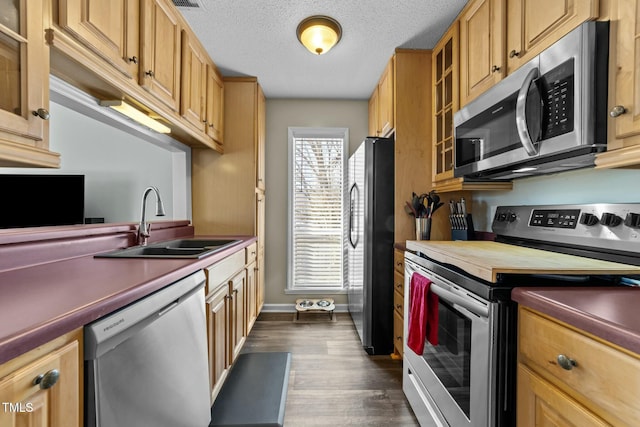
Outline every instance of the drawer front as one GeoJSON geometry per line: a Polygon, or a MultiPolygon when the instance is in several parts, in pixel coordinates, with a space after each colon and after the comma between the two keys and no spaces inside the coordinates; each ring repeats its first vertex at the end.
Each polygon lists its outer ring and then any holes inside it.
{"type": "Polygon", "coordinates": [[[394,266],[395,270],[404,273],[404,252],[397,249],[395,250],[394,251],[394,266]]]}
{"type": "Polygon", "coordinates": [[[403,332],[403,317],[398,314],[398,312],[394,310],[394,346],[398,354],[402,357],[403,355],[403,345],[404,341],[403,332]]]}
{"type": "Polygon", "coordinates": [[[254,243],[249,246],[245,248],[245,255],[246,253],[245,259],[245,263],[248,264],[256,260],[257,250],[257,243],[254,243]]]}
{"type": "Polygon", "coordinates": [[[640,425],[640,407],[637,403],[637,396],[640,396],[640,381],[636,381],[640,374],[640,359],[551,320],[525,309],[521,308],[519,312],[519,357],[522,362],[605,419],[615,425],[640,425]],[[564,363],[565,369],[561,365],[560,355],[575,361],[575,365],[564,363]]]}
{"type": "Polygon", "coordinates": [[[397,271],[394,271],[394,289],[395,291],[400,293],[400,294],[404,295],[404,274],[397,271]]]}
{"type": "Polygon", "coordinates": [[[236,273],[244,268],[245,262],[245,251],[241,250],[206,268],[207,282],[207,294],[216,289],[221,283],[225,283],[236,273]]]}
{"type": "Polygon", "coordinates": [[[399,315],[404,317],[404,295],[397,292],[394,292],[394,309],[399,315]]]}

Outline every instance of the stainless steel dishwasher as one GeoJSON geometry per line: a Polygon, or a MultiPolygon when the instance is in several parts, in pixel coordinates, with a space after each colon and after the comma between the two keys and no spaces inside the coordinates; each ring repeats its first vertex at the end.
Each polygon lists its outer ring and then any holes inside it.
{"type": "Polygon", "coordinates": [[[165,427],[206,427],[210,421],[210,411],[204,290],[205,274],[199,271],[85,327],[86,425],[90,427],[165,427]]]}

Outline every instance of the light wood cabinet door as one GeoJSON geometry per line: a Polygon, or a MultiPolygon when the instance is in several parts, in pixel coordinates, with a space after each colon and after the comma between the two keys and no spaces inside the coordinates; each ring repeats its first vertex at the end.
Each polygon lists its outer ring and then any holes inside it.
{"type": "MultiPolygon", "coordinates": [[[[82,362],[80,342],[76,340],[43,355],[16,369],[4,377],[0,377],[0,423],[1,427],[22,427],[27,426],[50,427],[80,427],[83,423],[82,415],[81,376],[80,367],[82,362]],[[56,370],[59,375],[57,381],[50,380],[54,377],[56,370]],[[48,388],[44,385],[47,381],[51,384],[48,388]],[[36,383],[40,377],[40,384],[36,383]]],[[[19,356],[16,360],[7,363],[19,362],[23,356],[19,356]]]]}
{"type": "Polygon", "coordinates": [[[212,403],[222,385],[230,367],[229,352],[229,331],[230,325],[229,312],[230,308],[229,297],[229,288],[227,282],[217,287],[207,299],[208,344],[209,352],[210,387],[212,403]]]}
{"type": "Polygon", "coordinates": [[[394,351],[401,359],[403,356],[404,335],[403,330],[404,326],[403,325],[403,318],[398,312],[394,310],[394,351]]]}
{"type": "Polygon", "coordinates": [[[260,190],[264,191],[266,187],[265,172],[266,124],[266,100],[262,88],[258,85],[257,102],[257,107],[256,126],[257,134],[256,139],[257,143],[256,152],[256,158],[257,178],[256,187],[260,190]]]}
{"type": "Polygon", "coordinates": [[[585,21],[596,19],[599,15],[599,0],[578,0],[568,1],[546,0],[516,0],[507,2],[507,17],[506,21],[507,31],[506,53],[507,65],[507,73],[511,73],[516,69],[585,21]]]}
{"type": "Polygon", "coordinates": [[[597,167],[619,167],[634,166],[640,164],[640,90],[640,24],[640,3],[636,1],[617,1],[613,3],[610,36],[610,104],[609,135],[607,151],[598,155],[596,162],[597,167]]]}
{"type": "Polygon", "coordinates": [[[256,267],[256,272],[255,276],[256,284],[256,295],[257,315],[259,315],[264,304],[265,294],[265,249],[265,195],[261,192],[256,193],[257,209],[257,233],[258,239],[256,267]]]}
{"type": "Polygon", "coordinates": [[[42,0],[18,0],[3,3],[2,20],[0,27],[0,166],[19,166],[58,167],[60,162],[58,153],[49,152],[49,123],[48,119],[49,99],[49,49],[45,43],[43,27],[44,21],[43,11],[45,8],[42,0]]]}
{"type": "Polygon", "coordinates": [[[128,78],[137,81],[138,77],[139,55],[140,9],[139,0],[58,0],[59,10],[58,24],[70,34],[93,52],[97,54],[122,73],[128,78]]]}
{"type": "Polygon", "coordinates": [[[246,337],[246,274],[243,269],[229,281],[229,292],[231,308],[230,309],[231,326],[230,337],[230,362],[233,363],[239,354],[246,337]]]}
{"type": "Polygon", "coordinates": [[[142,0],[141,57],[139,82],[143,87],[174,111],[178,112],[180,96],[181,46],[180,38],[182,30],[178,10],[167,0],[142,0]]]}
{"type": "Polygon", "coordinates": [[[378,128],[380,131],[379,136],[387,136],[394,127],[394,58],[392,58],[387,65],[380,79],[378,86],[378,128]]]}
{"type": "Polygon", "coordinates": [[[505,75],[504,34],[505,22],[505,0],[473,0],[459,18],[460,32],[460,106],[463,106],[502,79],[505,75]]]}
{"type": "Polygon", "coordinates": [[[248,336],[257,318],[257,296],[256,277],[255,273],[256,267],[256,261],[247,266],[246,271],[246,323],[247,329],[245,335],[248,336]]]}
{"type": "Polygon", "coordinates": [[[562,427],[604,427],[610,425],[561,391],[531,371],[524,364],[519,364],[517,376],[517,427],[545,426],[562,427]]]}
{"type": "Polygon", "coordinates": [[[200,46],[194,35],[184,29],[182,32],[182,47],[181,92],[180,113],[182,117],[194,127],[200,131],[205,132],[206,118],[206,104],[205,100],[207,93],[206,89],[207,81],[207,68],[209,60],[207,55],[200,46]]]}
{"type": "Polygon", "coordinates": [[[459,26],[456,20],[433,50],[432,70],[433,86],[434,90],[432,107],[433,113],[433,183],[453,178],[454,156],[453,114],[459,109],[459,97],[458,93],[459,85],[459,68],[458,64],[459,54],[458,49],[459,45],[458,36],[459,26]]]}
{"type": "Polygon", "coordinates": [[[223,144],[224,132],[224,83],[216,67],[210,64],[207,68],[206,99],[206,133],[215,141],[220,144],[223,144]]]}
{"type": "Polygon", "coordinates": [[[376,85],[376,88],[373,92],[369,100],[368,107],[368,136],[380,136],[380,130],[378,126],[378,89],[376,85]]]}

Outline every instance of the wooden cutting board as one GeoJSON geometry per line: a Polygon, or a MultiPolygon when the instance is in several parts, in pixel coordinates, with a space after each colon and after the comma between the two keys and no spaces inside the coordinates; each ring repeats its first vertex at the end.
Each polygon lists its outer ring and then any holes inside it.
{"type": "Polygon", "coordinates": [[[552,274],[575,275],[604,274],[640,274],[640,266],[629,265],[564,254],[489,241],[406,241],[407,249],[421,252],[431,259],[447,264],[451,264],[473,275],[490,282],[497,282],[497,275],[501,273],[522,274],[552,274]]]}

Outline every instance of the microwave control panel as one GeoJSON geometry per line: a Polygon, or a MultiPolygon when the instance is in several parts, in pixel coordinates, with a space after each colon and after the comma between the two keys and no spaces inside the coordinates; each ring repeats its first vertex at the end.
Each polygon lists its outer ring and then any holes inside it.
{"type": "Polygon", "coordinates": [[[543,139],[549,139],[573,131],[574,125],[574,64],[575,60],[573,58],[556,67],[543,75],[539,80],[539,84],[543,106],[543,139]]]}

